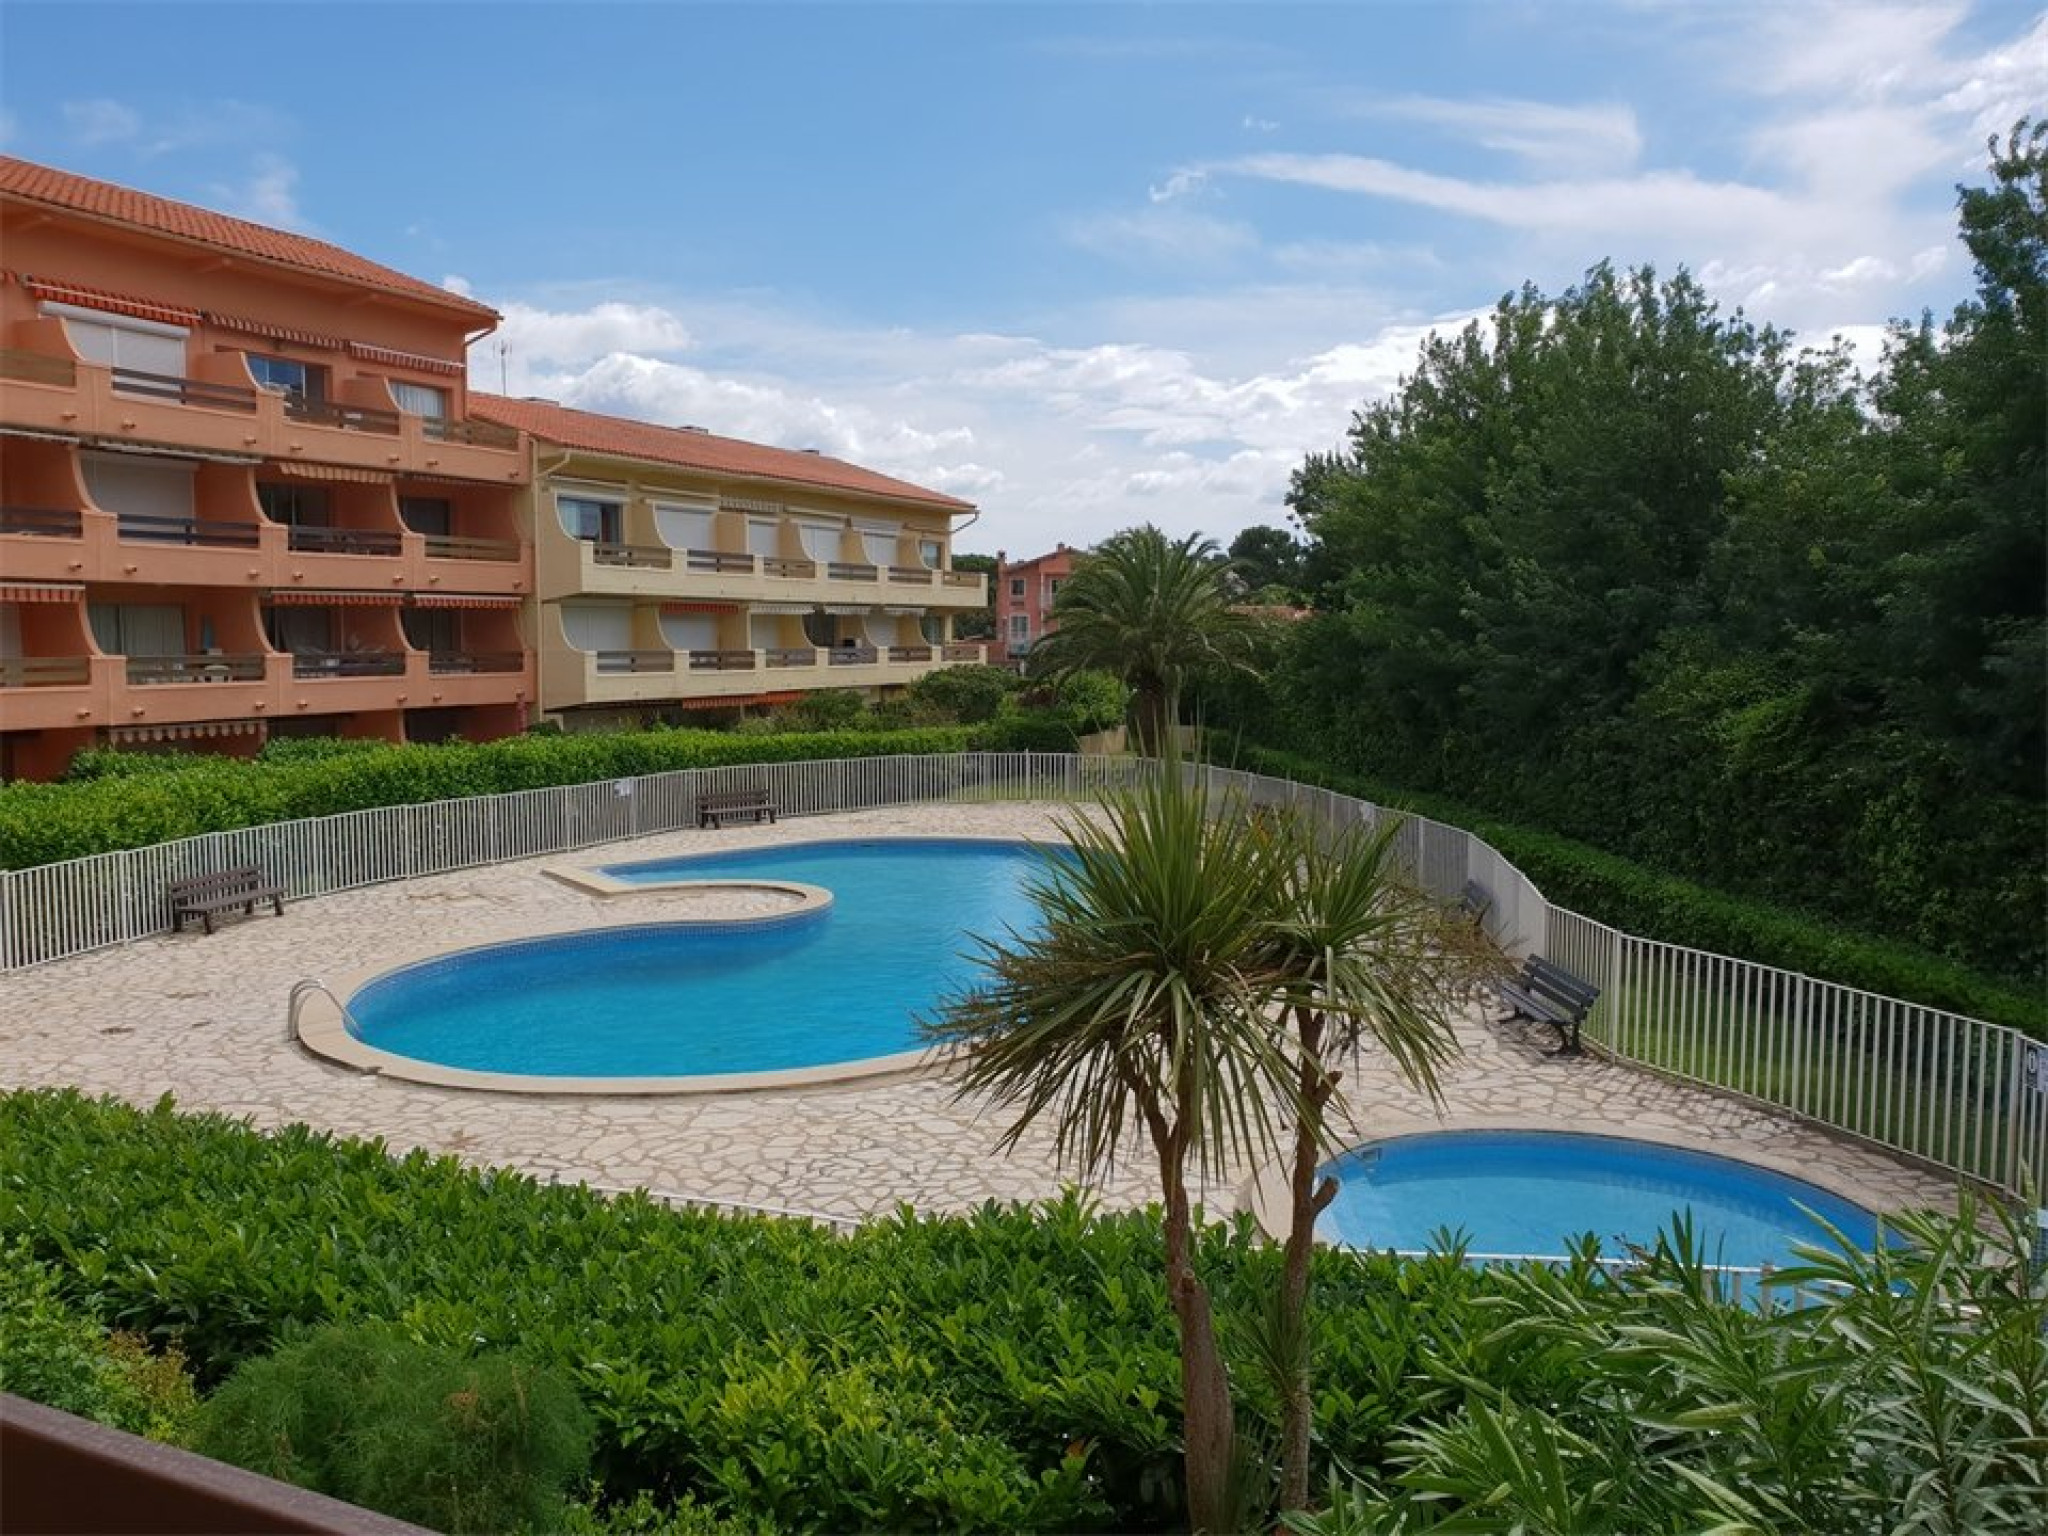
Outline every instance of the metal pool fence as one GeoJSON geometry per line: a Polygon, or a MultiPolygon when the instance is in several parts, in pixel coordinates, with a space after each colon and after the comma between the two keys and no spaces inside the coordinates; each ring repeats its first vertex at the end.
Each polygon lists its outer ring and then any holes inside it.
{"type": "MultiPolygon", "coordinates": [[[[1542,953],[1602,987],[1583,1037],[1613,1056],[1765,1104],[2017,1195],[2048,1173],[2048,1048],[2012,1029],[1758,964],[1632,936],[1547,902],[1531,881],[1485,842],[1457,827],[1407,816],[1398,835],[1399,858],[1421,883],[1448,903],[1472,880],[1491,893],[1487,928],[1511,954],[1542,953]]],[[[700,798],[764,787],[784,817],[937,802],[1080,798],[1153,769],[1141,760],[1034,753],[976,753],[741,765],[389,808],[228,831],[0,875],[0,969],[17,969],[170,931],[166,886],[180,877],[257,864],[295,899],[477,866],[557,854],[694,826],[700,798]]],[[[1208,767],[1211,784],[1259,806],[1290,806],[1330,828],[1399,814],[1317,787],[1208,767]]]]}

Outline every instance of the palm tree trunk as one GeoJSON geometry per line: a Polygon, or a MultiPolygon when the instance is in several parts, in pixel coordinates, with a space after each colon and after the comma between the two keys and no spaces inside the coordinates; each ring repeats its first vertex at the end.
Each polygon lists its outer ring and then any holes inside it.
{"type": "Polygon", "coordinates": [[[1230,1486],[1235,1429],[1228,1375],[1215,1330],[1211,1300],[1194,1267],[1192,1253],[1192,1215],[1182,1168],[1162,1169],[1166,1197],[1164,1228],[1167,1288],[1180,1330],[1187,1504],[1191,1531],[1222,1536],[1233,1528],[1230,1486]]]}
{"type": "Polygon", "coordinates": [[[1316,1178],[1320,1147],[1317,1132],[1322,1110],[1334,1093],[1335,1081],[1319,1060],[1323,1020],[1309,1009],[1297,1010],[1297,1032],[1301,1048],[1300,1079],[1301,1106],[1297,1116],[1290,1180],[1290,1223],[1284,1250],[1278,1335],[1291,1351],[1281,1388],[1282,1426],[1281,1510],[1304,1509],[1308,1500],[1313,1403],[1311,1391],[1308,1317],[1315,1221],[1337,1192],[1335,1181],[1325,1179],[1319,1189],[1316,1178]]]}

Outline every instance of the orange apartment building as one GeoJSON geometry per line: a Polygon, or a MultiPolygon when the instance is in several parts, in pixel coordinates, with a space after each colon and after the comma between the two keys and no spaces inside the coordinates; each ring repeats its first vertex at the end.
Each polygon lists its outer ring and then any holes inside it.
{"type": "Polygon", "coordinates": [[[1050,617],[1053,600],[1071,573],[1078,552],[1061,543],[1049,554],[1012,564],[1003,551],[997,554],[995,613],[996,641],[1009,663],[1020,666],[1035,642],[1055,626],[1050,617]]]}
{"type": "Polygon", "coordinates": [[[0,778],[53,776],[84,746],[181,744],[246,754],[274,735],[334,734],[400,740],[494,737],[523,728],[537,707],[537,668],[521,619],[533,591],[533,552],[524,524],[529,453],[513,427],[472,417],[466,383],[466,345],[496,326],[495,311],[322,242],[14,159],[0,158],[0,778]]]}
{"type": "Polygon", "coordinates": [[[534,451],[531,515],[538,604],[532,633],[539,656],[541,702],[549,718],[572,730],[628,727],[706,707],[776,703],[815,689],[892,690],[942,666],[983,661],[984,647],[953,639],[953,618],[985,605],[984,577],[950,566],[954,520],[975,515],[972,504],[831,457],[565,408],[551,402],[475,395],[476,416],[527,433],[534,451]]]}

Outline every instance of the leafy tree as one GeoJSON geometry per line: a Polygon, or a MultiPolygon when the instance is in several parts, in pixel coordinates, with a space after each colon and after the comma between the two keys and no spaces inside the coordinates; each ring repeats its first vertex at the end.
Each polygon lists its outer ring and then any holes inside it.
{"type": "Polygon", "coordinates": [[[1180,703],[1190,679],[1205,669],[1238,664],[1249,636],[1248,621],[1232,611],[1226,581],[1227,565],[1213,541],[1194,533],[1174,542],[1156,527],[1145,525],[1115,534],[1080,560],[1055,599],[1050,617],[1057,623],[1031,651],[1031,672],[1056,680],[1079,670],[1109,671],[1132,688],[1132,720],[1140,751],[1157,752],[1179,721],[1180,703]]]}
{"type": "Polygon", "coordinates": [[[981,608],[956,612],[953,621],[953,633],[960,641],[989,640],[995,636],[994,592],[997,564],[995,557],[975,554],[954,554],[952,569],[985,575],[989,601],[981,608]]]}
{"type": "Polygon", "coordinates": [[[1169,761],[1143,787],[1107,796],[1100,814],[1064,824],[1073,857],[1032,887],[1040,924],[1035,934],[977,941],[985,982],[953,999],[924,1029],[935,1042],[966,1048],[957,1090],[961,1097],[987,1097],[1016,1112],[999,1145],[1012,1146],[1040,1119],[1051,1122],[1059,1155],[1085,1177],[1114,1165],[1134,1134],[1148,1140],[1160,1182],[1167,1292],[1179,1329],[1188,1515],[1195,1531],[1240,1530],[1235,1415],[1209,1293],[1195,1264],[1195,1178],[1214,1178],[1274,1145],[1273,1107],[1294,1094],[1292,1067],[1267,1019],[1261,935],[1280,888],[1282,860],[1253,818],[1214,814],[1203,785],[1169,761]]]}
{"type": "Polygon", "coordinates": [[[1252,601],[1293,602],[1299,594],[1303,574],[1302,549],[1292,534],[1283,529],[1260,525],[1244,528],[1228,546],[1232,577],[1240,594],[1252,601]]]}

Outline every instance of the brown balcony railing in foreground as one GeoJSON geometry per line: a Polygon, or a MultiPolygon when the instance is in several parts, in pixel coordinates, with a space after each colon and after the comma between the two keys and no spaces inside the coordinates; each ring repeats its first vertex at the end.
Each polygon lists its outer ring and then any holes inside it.
{"type": "Polygon", "coordinates": [[[523,670],[526,658],[521,652],[483,652],[438,651],[430,653],[429,672],[436,675],[503,673],[514,673],[523,670]]]}
{"type": "Polygon", "coordinates": [[[985,658],[985,646],[981,643],[956,642],[946,644],[942,650],[942,659],[949,663],[981,663],[985,658]]]}
{"type": "Polygon", "coordinates": [[[424,537],[425,553],[430,558],[509,562],[520,559],[521,547],[518,541],[430,534],[424,537]]]}
{"type": "Polygon", "coordinates": [[[390,531],[318,526],[291,526],[287,545],[292,551],[362,555],[399,555],[402,550],[401,535],[390,531]]]}
{"type": "Polygon", "coordinates": [[[404,675],[405,669],[405,654],[399,651],[374,650],[333,654],[293,653],[294,678],[304,680],[337,679],[404,675]]]}
{"type": "Polygon", "coordinates": [[[930,568],[921,566],[910,566],[890,565],[887,570],[888,578],[893,582],[929,585],[935,572],[930,568]]]}
{"type": "Polygon", "coordinates": [[[83,516],[79,509],[9,506],[0,506],[0,535],[24,535],[78,539],[83,534],[83,516]]]}
{"type": "Polygon", "coordinates": [[[254,548],[260,544],[260,530],[257,524],[223,520],[122,513],[117,517],[117,532],[121,539],[130,541],[225,547],[254,548]]]}
{"type": "Polygon", "coordinates": [[[966,588],[978,586],[983,578],[979,573],[963,571],[944,571],[942,575],[942,581],[945,586],[966,588]]]}
{"type": "Polygon", "coordinates": [[[293,421],[383,435],[399,435],[401,415],[394,410],[315,399],[292,394],[285,397],[285,414],[293,421]]]}
{"type": "Polygon", "coordinates": [[[928,645],[898,646],[888,647],[888,658],[891,662],[904,663],[927,662],[933,659],[933,648],[928,645]]]}
{"type": "Polygon", "coordinates": [[[90,681],[90,664],[85,656],[55,656],[51,657],[0,657],[0,687],[13,688],[25,687],[81,685],[90,681]]]}
{"type": "Polygon", "coordinates": [[[755,653],[751,650],[727,650],[709,649],[688,651],[688,666],[690,671],[730,671],[753,670],[756,663],[755,653]]]}
{"type": "Polygon", "coordinates": [[[871,582],[879,580],[879,571],[877,567],[870,564],[847,562],[829,562],[827,568],[828,579],[871,582]]]}
{"type": "Polygon", "coordinates": [[[835,646],[829,651],[830,665],[862,665],[875,663],[879,657],[875,647],[866,645],[835,646]]]}
{"type": "Polygon", "coordinates": [[[770,648],[765,653],[765,665],[770,668],[811,667],[817,665],[817,650],[811,647],[794,648],[770,648]]]}
{"type": "Polygon", "coordinates": [[[76,365],[73,359],[15,348],[0,348],[0,378],[16,381],[66,387],[76,387],[76,365]]]}
{"type": "Polygon", "coordinates": [[[422,433],[428,440],[463,443],[484,447],[514,448],[519,442],[517,429],[475,419],[459,420],[437,417],[422,417],[421,422],[422,433]]]}
{"type": "Polygon", "coordinates": [[[686,554],[686,566],[689,571],[698,573],[751,574],[754,568],[754,556],[746,553],[731,553],[715,551],[689,550],[686,554]]]}
{"type": "Polygon", "coordinates": [[[817,563],[807,559],[789,559],[777,557],[764,557],[762,561],[763,574],[772,577],[814,579],[818,573],[817,563]]]}
{"type": "Polygon", "coordinates": [[[594,652],[596,669],[601,674],[644,673],[673,672],[675,665],[675,653],[668,650],[618,650],[594,652]]]}
{"type": "Polygon", "coordinates": [[[592,543],[593,557],[596,564],[633,568],[666,570],[671,568],[673,551],[665,546],[642,546],[594,539],[592,543]]]}
{"type": "Polygon", "coordinates": [[[126,659],[126,678],[130,685],[143,686],[214,683],[236,681],[261,681],[265,675],[265,657],[261,655],[228,655],[207,653],[169,656],[131,656],[126,659]]]}
{"type": "Polygon", "coordinates": [[[111,369],[113,389],[119,393],[195,406],[252,413],[256,410],[257,391],[251,386],[228,384],[173,375],[160,374],[116,366],[111,369]]]}

